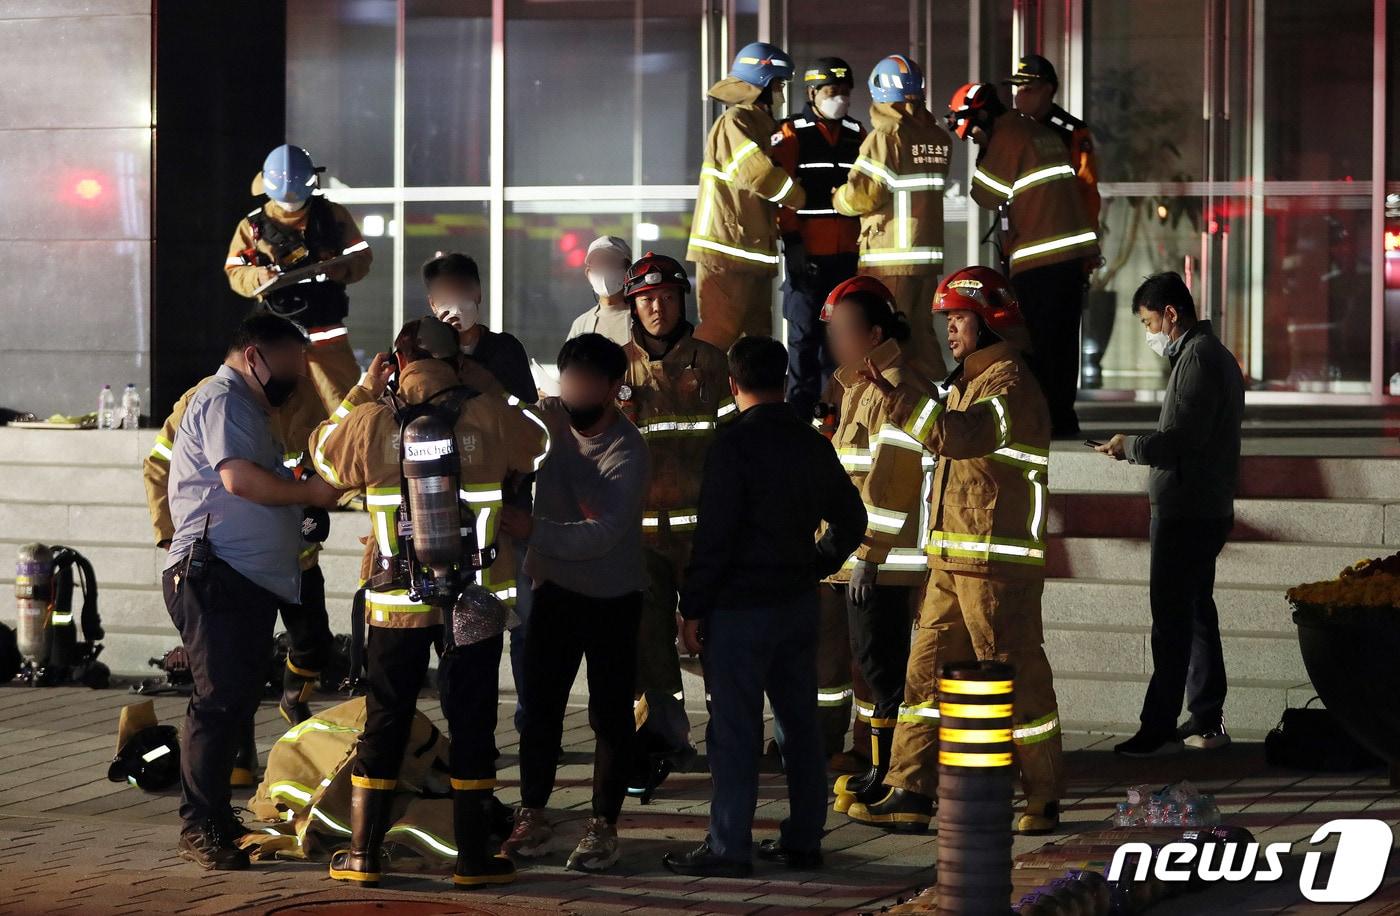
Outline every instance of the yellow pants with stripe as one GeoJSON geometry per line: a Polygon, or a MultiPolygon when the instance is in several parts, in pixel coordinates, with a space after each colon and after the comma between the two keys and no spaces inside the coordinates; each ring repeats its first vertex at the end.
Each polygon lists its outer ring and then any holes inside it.
{"type": "Polygon", "coordinates": [[[1058,801],[1064,790],[1063,754],[1053,676],[1044,650],[1041,610],[1043,579],[1019,580],[959,574],[935,568],[928,579],[912,641],[906,677],[905,702],[895,734],[886,784],[936,798],[938,778],[938,718],[926,713],[937,708],[937,675],[944,663],[989,659],[1011,664],[1015,670],[1013,726],[1019,733],[1014,746],[1024,794],[1033,801],[1058,801]]]}
{"type": "Polygon", "coordinates": [[[694,336],[726,352],[740,336],[772,336],[773,275],[763,270],[734,269],[723,264],[703,263],[697,264],[696,289],[700,322],[694,336]]]}
{"type": "Polygon", "coordinates": [[[358,383],[362,373],[346,335],[313,345],[308,350],[307,361],[310,378],[328,416],[336,410],[350,389],[358,383]]]}
{"type": "Polygon", "coordinates": [[[911,327],[911,335],[908,341],[901,345],[908,359],[920,365],[931,379],[941,381],[948,372],[938,339],[931,310],[932,300],[938,286],[939,276],[934,271],[918,274],[886,274],[876,270],[868,270],[869,274],[877,278],[889,288],[895,300],[896,309],[905,315],[911,327]]]}

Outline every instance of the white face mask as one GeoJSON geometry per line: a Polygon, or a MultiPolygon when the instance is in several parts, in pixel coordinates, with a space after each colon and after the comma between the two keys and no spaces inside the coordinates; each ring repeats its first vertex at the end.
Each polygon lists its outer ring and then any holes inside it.
{"type": "Polygon", "coordinates": [[[816,107],[818,111],[824,118],[831,120],[838,120],[844,117],[849,109],[850,101],[848,96],[832,96],[818,100],[816,107]]]}
{"type": "Polygon", "coordinates": [[[621,268],[601,267],[590,268],[588,277],[591,287],[598,296],[603,297],[615,296],[622,290],[625,278],[625,273],[621,268]]]}
{"type": "Polygon", "coordinates": [[[1152,351],[1159,357],[1165,357],[1167,354],[1167,349],[1171,342],[1169,335],[1164,331],[1152,332],[1148,331],[1145,335],[1147,344],[1152,351]]]}
{"type": "Polygon", "coordinates": [[[285,202],[278,201],[277,204],[282,210],[289,212],[295,212],[301,210],[305,205],[308,199],[304,199],[299,201],[285,202]]]}
{"type": "Polygon", "coordinates": [[[469,301],[461,303],[450,303],[439,306],[435,309],[436,316],[439,320],[452,325],[460,331],[465,331],[478,324],[480,317],[480,301],[469,301]]]}

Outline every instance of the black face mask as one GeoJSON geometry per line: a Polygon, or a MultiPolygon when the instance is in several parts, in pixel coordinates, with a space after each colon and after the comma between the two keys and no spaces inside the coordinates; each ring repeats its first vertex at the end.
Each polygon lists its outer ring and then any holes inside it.
{"type": "Polygon", "coordinates": [[[607,404],[584,407],[574,407],[566,403],[562,404],[570,419],[571,426],[576,430],[581,431],[592,428],[601,420],[607,408],[607,404]]]}
{"type": "MultiPolygon", "coordinates": [[[[261,386],[265,396],[271,406],[278,407],[283,405],[289,400],[297,385],[297,377],[294,375],[290,377],[280,377],[272,374],[265,383],[258,375],[256,368],[252,368],[252,373],[261,386]]],[[[263,363],[267,363],[266,357],[262,353],[260,348],[256,348],[258,354],[263,363]]]]}

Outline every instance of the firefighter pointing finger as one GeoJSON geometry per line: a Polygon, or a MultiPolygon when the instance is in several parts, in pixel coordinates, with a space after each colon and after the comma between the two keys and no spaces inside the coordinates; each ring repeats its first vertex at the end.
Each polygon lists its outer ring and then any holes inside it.
{"type": "Polygon", "coordinates": [[[938,776],[938,673],[944,663],[975,659],[1008,662],[1016,668],[1012,736],[1027,802],[1015,829],[1024,834],[1048,833],[1058,825],[1063,779],[1060,727],[1051,670],[1043,648],[1041,602],[1044,580],[1049,421],[1045,400],[1023,357],[1027,332],[1010,285],[994,270],[972,266],[949,276],[939,287],[932,308],[947,317],[949,350],[960,365],[949,379],[946,400],[891,383],[872,362],[865,377],[883,396],[887,421],[939,457],[931,485],[927,551],[932,569],[918,615],[906,676],[904,704],[899,713],[883,799],[869,804],[857,802],[847,812],[852,819],[898,831],[923,831],[930,823],[938,776]]]}

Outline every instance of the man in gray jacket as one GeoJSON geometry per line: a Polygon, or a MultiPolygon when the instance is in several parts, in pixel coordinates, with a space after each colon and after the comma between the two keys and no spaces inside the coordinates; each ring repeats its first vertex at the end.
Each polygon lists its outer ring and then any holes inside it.
{"type": "Polygon", "coordinates": [[[1161,756],[1187,748],[1214,749],[1230,743],[1223,721],[1226,680],[1214,594],[1216,560],[1233,526],[1233,503],[1238,481],[1244,395],[1242,374],[1234,356],[1214,334],[1209,321],[1198,320],[1192,295],[1179,274],[1168,272],[1148,277],[1135,292],[1132,308],[1144,326],[1150,348],[1171,361],[1171,371],[1156,432],[1140,436],[1116,435],[1096,449],[1112,458],[1150,466],[1148,488],[1151,505],[1150,588],[1153,672],[1143,704],[1139,733],[1114,748],[1118,754],[1130,757],[1161,756]],[[1184,691],[1190,719],[1177,728],[1184,691]]]}

